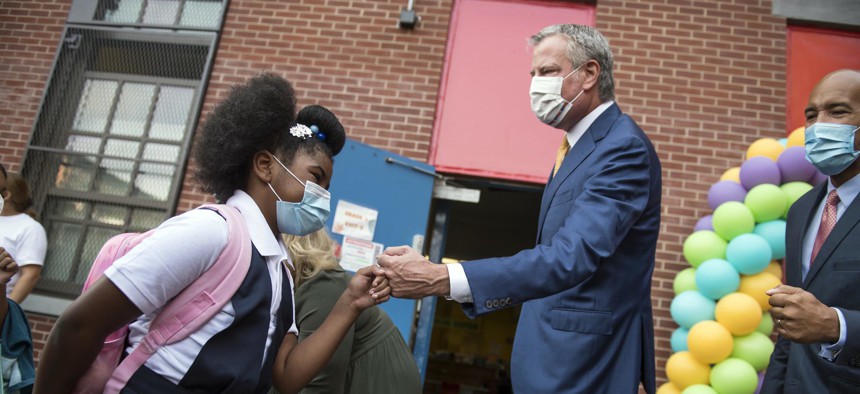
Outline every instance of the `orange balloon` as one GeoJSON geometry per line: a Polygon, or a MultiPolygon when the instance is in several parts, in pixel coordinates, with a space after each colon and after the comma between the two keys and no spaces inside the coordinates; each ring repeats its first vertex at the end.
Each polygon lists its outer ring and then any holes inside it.
{"type": "Polygon", "coordinates": [[[728,180],[740,183],[740,179],[739,177],[740,171],[740,167],[734,167],[725,171],[722,175],[720,179],[720,181],[728,180]]]}
{"type": "Polygon", "coordinates": [[[772,261],[764,270],[764,272],[770,273],[776,277],[778,278],[782,278],[782,266],[780,262],[778,261],[772,261]]]}
{"type": "Polygon", "coordinates": [[[657,389],[656,394],[682,394],[682,391],[675,386],[672,382],[666,382],[657,389]]]}
{"type": "Polygon", "coordinates": [[[786,148],[797,146],[801,146],[801,147],[805,145],[805,126],[800,126],[791,132],[788,137],[787,141],[786,148]]]}
{"type": "Polygon", "coordinates": [[[732,334],[738,336],[746,335],[752,332],[757,328],[761,321],[763,312],[757,301],[751,296],[744,293],[735,292],[725,296],[717,302],[715,313],[717,322],[724,326],[732,334]]]}
{"type": "Polygon", "coordinates": [[[776,139],[770,138],[762,138],[752,143],[748,148],[747,151],[746,159],[759,156],[767,157],[776,162],[779,156],[785,149],[776,139]]]}
{"type": "Polygon", "coordinates": [[[681,390],[695,384],[709,384],[711,367],[699,361],[688,351],[682,351],[671,355],[667,361],[666,366],[666,373],[669,381],[673,383],[675,387],[681,390]]]}
{"type": "Polygon", "coordinates": [[[699,361],[706,364],[715,364],[727,358],[731,354],[733,347],[733,340],[732,335],[727,328],[713,320],[705,320],[695,324],[689,331],[687,337],[687,345],[690,353],[699,361]]]}
{"type": "Polygon", "coordinates": [[[758,304],[762,311],[768,311],[772,308],[768,302],[769,296],[764,292],[779,285],[781,282],[780,278],[767,271],[771,270],[770,265],[765,271],[752,275],[742,275],[738,289],[738,292],[748,295],[754,299],[758,304]]]}

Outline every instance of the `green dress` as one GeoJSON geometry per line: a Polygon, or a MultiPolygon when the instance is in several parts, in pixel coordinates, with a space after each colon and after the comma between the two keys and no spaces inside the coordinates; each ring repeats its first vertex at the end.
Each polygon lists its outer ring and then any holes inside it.
{"type": "MultiPolygon", "coordinates": [[[[328,363],[319,374],[301,393],[362,394],[366,393],[383,394],[389,393],[406,394],[422,392],[419,372],[410,350],[399,331],[385,312],[376,305],[362,312],[328,363]]],[[[299,329],[299,341],[304,340],[321,325],[347,286],[351,276],[339,268],[335,270],[323,271],[307,280],[296,292],[296,323],[299,329]]]]}

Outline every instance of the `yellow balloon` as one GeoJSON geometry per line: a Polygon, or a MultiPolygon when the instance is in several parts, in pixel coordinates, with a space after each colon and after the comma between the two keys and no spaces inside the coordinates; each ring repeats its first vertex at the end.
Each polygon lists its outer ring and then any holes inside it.
{"type": "Polygon", "coordinates": [[[689,386],[696,384],[709,384],[711,367],[699,361],[688,351],[676,352],[668,358],[666,365],[666,373],[669,380],[676,388],[682,390],[689,386]]]}
{"type": "Polygon", "coordinates": [[[781,283],[780,277],[778,277],[769,272],[771,270],[770,265],[765,271],[752,275],[742,275],[739,286],[737,291],[750,296],[757,302],[762,311],[768,311],[772,308],[768,302],[769,297],[765,292],[769,289],[776,287],[781,283]]]}
{"type": "Polygon", "coordinates": [[[757,328],[761,321],[763,312],[761,307],[757,301],[751,296],[744,293],[735,292],[725,296],[717,302],[715,313],[717,322],[724,326],[732,334],[738,336],[746,335],[752,332],[757,328]]]}
{"type": "Polygon", "coordinates": [[[773,261],[765,268],[764,272],[767,272],[772,274],[773,275],[778,278],[782,278],[782,266],[780,262],[778,261],[773,261]]]}
{"type": "Polygon", "coordinates": [[[740,171],[740,167],[734,167],[725,171],[722,175],[720,179],[720,181],[730,180],[735,182],[740,183],[740,179],[739,177],[740,171]]]}
{"type": "Polygon", "coordinates": [[[786,147],[803,146],[805,145],[805,127],[801,126],[792,131],[788,136],[787,143],[786,147]]]}
{"type": "Polygon", "coordinates": [[[666,382],[657,389],[656,394],[682,394],[681,390],[676,387],[672,382],[666,382]]]}
{"type": "Polygon", "coordinates": [[[757,140],[750,145],[747,151],[746,159],[759,156],[767,157],[776,162],[779,156],[785,149],[776,139],[770,138],[762,138],[757,140]]]}
{"type": "Polygon", "coordinates": [[[689,330],[687,337],[687,345],[690,353],[699,361],[706,364],[715,364],[725,359],[731,354],[733,347],[733,339],[731,333],[725,327],[713,320],[705,320],[697,323],[689,330]]]}

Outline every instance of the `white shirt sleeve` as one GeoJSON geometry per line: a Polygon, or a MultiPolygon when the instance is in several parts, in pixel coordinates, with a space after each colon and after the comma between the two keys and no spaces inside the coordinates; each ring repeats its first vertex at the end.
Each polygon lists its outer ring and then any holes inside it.
{"type": "Polygon", "coordinates": [[[847,330],[845,318],[841,310],[837,308],[831,308],[836,311],[839,318],[840,328],[839,340],[833,344],[828,344],[824,343],[820,344],[821,349],[818,355],[829,361],[833,362],[846,343],[847,337],[847,330]]]}
{"type": "Polygon", "coordinates": [[[178,294],[212,266],[227,243],[228,235],[227,221],[214,211],[199,209],[169,219],[159,226],[154,233],[126,254],[105,271],[105,276],[125,294],[145,315],[157,310],[178,294]]]}
{"type": "Polygon", "coordinates": [[[14,258],[16,262],[19,266],[32,265],[43,265],[47,248],[47,238],[44,228],[37,221],[33,220],[27,224],[27,229],[23,232],[20,245],[17,254],[14,258]]]}
{"type": "Polygon", "coordinates": [[[472,303],[473,299],[469,283],[461,264],[457,263],[445,264],[448,270],[450,285],[450,298],[460,303],[472,303]]]}

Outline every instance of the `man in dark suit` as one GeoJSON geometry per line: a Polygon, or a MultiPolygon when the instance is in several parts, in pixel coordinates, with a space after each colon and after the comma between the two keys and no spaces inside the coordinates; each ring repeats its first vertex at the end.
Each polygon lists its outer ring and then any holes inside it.
{"type": "Polygon", "coordinates": [[[557,25],[545,28],[530,39],[533,47],[531,97],[533,111],[542,122],[566,132],[555,166],[544,191],[539,218],[537,246],[508,257],[482,259],[459,264],[433,265],[408,247],[389,248],[379,259],[396,297],[417,298],[430,295],[449,296],[461,303],[466,314],[472,317],[517,304],[523,304],[513,349],[511,370],[514,393],[636,393],[641,382],[649,393],[655,391],[654,345],[650,290],[660,218],[661,176],[660,162],[647,136],[630,117],[622,113],[614,102],[613,59],[607,40],[591,26],[557,25]]]}
{"type": "Polygon", "coordinates": [[[818,185],[795,202],[788,213],[786,236],[786,284],[769,291],[771,311],[779,337],[765,376],[762,393],[860,393],[860,245],[860,201],[856,198],[860,189],[860,161],[856,160],[860,146],[860,137],[856,133],[860,124],[860,71],[840,70],[826,75],[813,90],[806,110],[806,156],[820,171],[829,176],[829,181],[818,185]]]}

